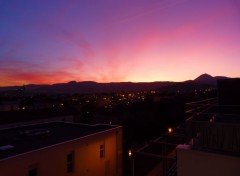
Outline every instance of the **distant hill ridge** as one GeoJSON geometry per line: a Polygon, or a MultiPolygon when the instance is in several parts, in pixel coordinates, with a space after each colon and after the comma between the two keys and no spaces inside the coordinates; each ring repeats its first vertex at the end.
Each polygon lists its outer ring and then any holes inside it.
{"type": "MultiPolygon", "coordinates": [[[[157,82],[117,82],[103,83],[99,83],[91,81],[87,81],[81,82],[71,81],[67,83],[59,83],[51,85],[33,85],[35,84],[26,85],[25,88],[28,91],[34,92],[57,93],[106,93],[126,91],[133,91],[154,90],[158,90],[164,87],[164,88],[177,87],[175,86],[182,87],[180,86],[187,87],[193,84],[202,84],[207,85],[216,86],[218,78],[219,79],[223,79],[228,77],[220,76],[212,77],[211,75],[207,74],[203,74],[193,80],[181,82],[169,82],[171,81],[157,82]]],[[[23,86],[13,86],[9,87],[0,87],[0,91],[14,90],[23,88],[21,87],[23,86]]]]}
{"type": "Polygon", "coordinates": [[[205,73],[206,74],[203,74],[196,78],[194,81],[195,82],[199,84],[204,84],[213,85],[217,85],[217,80],[220,79],[226,79],[229,77],[221,76],[216,76],[214,77],[210,75],[205,73]]]}

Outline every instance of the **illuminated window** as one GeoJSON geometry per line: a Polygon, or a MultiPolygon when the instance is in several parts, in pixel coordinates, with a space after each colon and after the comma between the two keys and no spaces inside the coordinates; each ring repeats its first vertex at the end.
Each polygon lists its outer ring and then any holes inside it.
{"type": "Polygon", "coordinates": [[[74,152],[70,152],[72,153],[67,154],[67,173],[69,173],[73,172],[74,168],[74,152]]]}
{"type": "Polygon", "coordinates": [[[105,148],[104,144],[101,144],[100,147],[100,158],[104,158],[105,156],[105,148]]]}

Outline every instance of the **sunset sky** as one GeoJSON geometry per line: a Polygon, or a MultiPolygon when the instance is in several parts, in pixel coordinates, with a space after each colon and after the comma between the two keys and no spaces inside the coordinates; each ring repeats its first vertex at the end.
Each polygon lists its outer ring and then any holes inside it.
{"type": "Polygon", "coordinates": [[[31,84],[50,84],[75,80],[80,81],[113,82],[127,81],[140,82],[163,81],[181,81],[194,79],[201,74],[206,73],[216,76],[240,77],[240,0],[0,0],[0,86],[31,84]]]}

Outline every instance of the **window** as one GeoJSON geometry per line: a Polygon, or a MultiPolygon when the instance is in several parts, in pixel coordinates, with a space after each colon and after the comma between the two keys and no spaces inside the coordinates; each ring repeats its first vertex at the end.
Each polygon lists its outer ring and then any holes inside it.
{"type": "Polygon", "coordinates": [[[100,158],[104,158],[105,156],[105,148],[104,144],[101,144],[100,147],[100,158]]]}
{"type": "Polygon", "coordinates": [[[73,172],[74,168],[74,152],[70,152],[72,153],[67,154],[67,173],[69,173],[73,172]]]}
{"type": "Polygon", "coordinates": [[[28,176],[37,176],[37,168],[36,167],[34,168],[30,168],[28,174],[28,176]]]}

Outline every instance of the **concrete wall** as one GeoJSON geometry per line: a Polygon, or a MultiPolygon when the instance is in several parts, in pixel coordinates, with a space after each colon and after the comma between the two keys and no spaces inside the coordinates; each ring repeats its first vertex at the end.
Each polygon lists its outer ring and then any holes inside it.
{"type": "Polygon", "coordinates": [[[236,157],[232,156],[222,155],[199,151],[188,149],[182,147],[178,147],[177,152],[177,170],[178,176],[239,176],[240,174],[240,157],[236,157]]]}
{"type": "Polygon", "coordinates": [[[112,176],[117,175],[122,176],[122,132],[121,128],[117,128],[103,133],[96,134],[96,135],[62,144],[21,155],[4,160],[0,160],[0,176],[28,176],[28,172],[30,167],[37,167],[38,172],[38,176],[69,176],[67,175],[76,176],[81,176],[79,175],[90,176],[103,176],[107,175],[112,176]],[[74,173],[67,173],[67,154],[74,151],[74,173]],[[105,143],[105,157],[100,159],[100,145],[105,143]]]}

